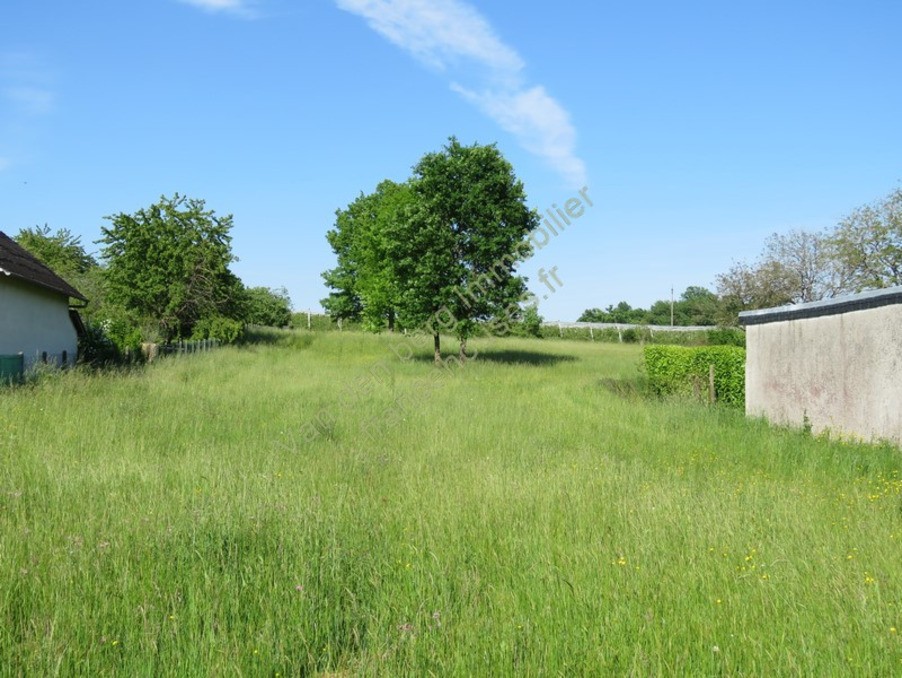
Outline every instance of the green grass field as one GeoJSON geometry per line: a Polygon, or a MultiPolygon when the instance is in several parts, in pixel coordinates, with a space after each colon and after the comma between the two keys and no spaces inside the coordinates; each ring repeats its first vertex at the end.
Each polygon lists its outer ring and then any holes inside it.
{"type": "Polygon", "coordinates": [[[530,340],[477,340],[478,358],[446,371],[431,366],[429,341],[411,351],[404,339],[347,333],[297,334],[277,345],[256,345],[163,360],[143,370],[114,375],[64,374],[0,394],[0,672],[4,675],[437,675],[874,675],[902,675],[902,454],[898,450],[828,442],[745,419],[741,412],[686,402],[647,400],[612,382],[638,379],[639,347],[530,340]]]}

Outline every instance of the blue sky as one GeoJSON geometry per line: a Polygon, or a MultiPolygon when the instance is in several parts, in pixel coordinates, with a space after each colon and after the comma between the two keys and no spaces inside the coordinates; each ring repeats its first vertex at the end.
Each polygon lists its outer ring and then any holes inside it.
{"type": "Polygon", "coordinates": [[[10,234],[41,223],[70,229],[93,249],[106,215],[137,210],[176,192],[203,199],[219,214],[233,213],[235,270],[248,285],[286,286],[297,309],[313,308],[326,293],[319,274],[335,263],[324,236],[337,210],[384,179],[404,180],[417,160],[455,134],[463,143],[497,143],[525,185],[531,206],[541,210],[563,203],[585,185],[595,205],[522,267],[534,292],[542,294],[535,271],[555,266],[563,286],[540,305],[546,319],[574,320],[585,308],[626,301],[643,307],[689,285],[708,285],[736,259],[753,258],[770,232],[831,227],[853,208],[884,196],[902,181],[902,40],[902,4],[895,1],[607,2],[508,3],[447,0],[137,0],[128,2],[5,0],[0,11],[0,229],[10,234]]]}

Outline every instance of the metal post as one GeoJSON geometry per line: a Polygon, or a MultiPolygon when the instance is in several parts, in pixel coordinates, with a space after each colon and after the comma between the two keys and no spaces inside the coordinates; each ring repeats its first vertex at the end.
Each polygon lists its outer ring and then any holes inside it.
{"type": "Polygon", "coordinates": [[[671,286],[671,290],[670,321],[670,326],[673,327],[674,325],[674,290],[671,286]]]}

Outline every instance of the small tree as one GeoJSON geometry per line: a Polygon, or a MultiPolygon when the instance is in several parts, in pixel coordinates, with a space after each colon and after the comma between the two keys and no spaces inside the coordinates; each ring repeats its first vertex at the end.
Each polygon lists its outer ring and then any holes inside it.
{"type": "Polygon", "coordinates": [[[544,318],[540,315],[537,304],[529,304],[523,311],[521,320],[519,324],[519,333],[524,336],[541,338],[541,330],[544,318]]]}
{"type": "Polygon", "coordinates": [[[254,287],[245,290],[244,310],[243,317],[245,323],[275,327],[285,327],[291,322],[291,302],[286,288],[273,289],[262,287],[254,287]]]}

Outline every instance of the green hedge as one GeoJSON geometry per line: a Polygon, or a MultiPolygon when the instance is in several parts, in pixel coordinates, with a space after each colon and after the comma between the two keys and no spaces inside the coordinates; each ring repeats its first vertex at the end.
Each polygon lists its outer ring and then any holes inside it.
{"type": "Polygon", "coordinates": [[[707,394],[710,365],[714,364],[714,380],[716,399],[733,406],[743,407],[745,400],[745,349],[733,346],[711,346],[693,347],[658,345],[649,345],[644,348],[645,369],[652,389],[658,394],[707,394]]]}

